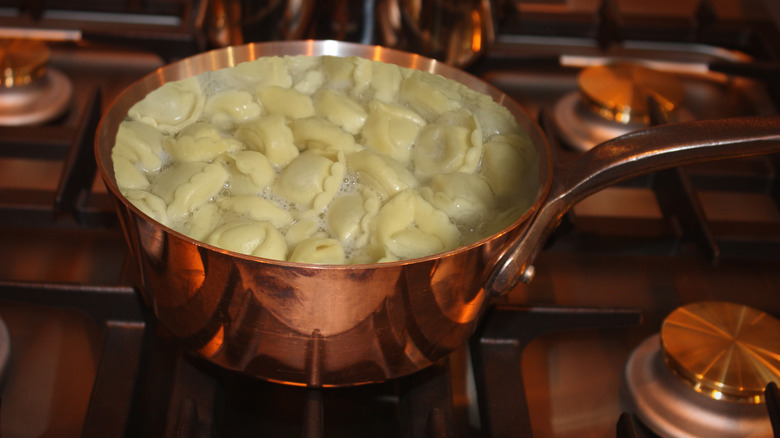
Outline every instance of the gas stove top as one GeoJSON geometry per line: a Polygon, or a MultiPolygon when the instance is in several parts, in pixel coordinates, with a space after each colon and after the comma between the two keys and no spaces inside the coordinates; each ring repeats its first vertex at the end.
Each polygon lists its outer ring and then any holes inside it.
{"type": "MultiPolygon", "coordinates": [[[[673,169],[628,181],[587,198],[571,211],[535,263],[535,280],[497,300],[470,344],[444,362],[409,378],[357,388],[311,389],[280,386],[219,369],[181,350],[151,316],[136,290],[135,269],[105,189],[95,176],[91,139],[103,109],[132,81],[175,59],[209,48],[209,7],[232,2],[156,2],[152,12],[132,2],[80,16],[77,4],[53,11],[16,1],[0,4],[0,23],[8,33],[76,30],[51,43],[51,68],[62,73],[74,87],[70,107],[55,119],[38,126],[0,126],[0,317],[7,328],[10,350],[0,382],[0,436],[44,436],[511,436],[600,437],[633,431],[649,436],[625,395],[624,373],[632,353],[659,332],[666,317],[683,305],[714,301],[736,302],[780,318],[780,225],[778,157],[767,156],[673,169]]],[[[571,121],[581,104],[578,78],[584,70],[616,61],[638,64],[675,77],[684,91],[676,117],[709,118],[778,113],[780,84],[761,73],[780,61],[778,27],[759,1],[738,11],[722,0],[675,2],[675,7],[597,0],[559,3],[515,1],[491,50],[466,69],[514,97],[547,132],[558,161],[576,160],[584,150],[564,128],[584,123],[582,118],[571,121]]],[[[321,24],[305,36],[333,37],[321,24]]],[[[601,126],[626,128],[600,119],[601,126]]],[[[644,124],[659,123],[652,113],[644,124]]]]}

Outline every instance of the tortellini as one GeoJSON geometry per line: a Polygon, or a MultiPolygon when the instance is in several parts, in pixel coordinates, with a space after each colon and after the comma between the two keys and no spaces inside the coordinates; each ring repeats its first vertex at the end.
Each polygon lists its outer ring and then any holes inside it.
{"type": "Polygon", "coordinates": [[[318,238],[314,237],[303,241],[296,246],[290,257],[290,261],[304,263],[337,264],[342,264],[346,261],[344,248],[339,241],[331,238],[318,238]]]}
{"type": "Polygon", "coordinates": [[[512,198],[524,193],[522,188],[526,186],[529,175],[533,175],[533,171],[537,166],[537,157],[530,145],[524,142],[523,137],[516,135],[503,136],[499,135],[494,137],[484,145],[482,172],[496,195],[502,198],[512,198]]]}
{"type": "Polygon", "coordinates": [[[362,184],[372,188],[384,199],[388,199],[398,192],[418,186],[417,181],[413,174],[404,166],[398,162],[386,156],[366,150],[355,153],[349,156],[347,161],[349,170],[357,174],[362,184]]]}
{"type": "Polygon", "coordinates": [[[217,195],[223,188],[229,176],[227,170],[220,164],[211,163],[203,167],[202,171],[195,174],[185,183],[179,186],[175,189],[172,201],[169,203],[167,211],[169,217],[174,220],[181,219],[217,195]]]}
{"type": "Polygon", "coordinates": [[[238,221],[226,223],[208,236],[207,243],[232,251],[264,258],[282,260],[286,260],[287,247],[283,236],[273,225],[267,222],[238,221]]]}
{"type": "Polygon", "coordinates": [[[114,163],[116,178],[119,185],[131,189],[146,189],[150,186],[146,173],[152,171],[156,171],[163,165],[162,150],[163,135],[154,127],[138,121],[129,121],[119,126],[115,146],[112,150],[112,159],[114,163]]]}
{"type": "Polygon", "coordinates": [[[272,86],[260,89],[257,93],[258,98],[268,113],[281,114],[290,119],[309,117],[315,114],[314,104],[311,97],[294,89],[272,86]]]}
{"type": "Polygon", "coordinates": [[[360,149],[353,136],[343,131],[342,129],[323,118],[317,116],[313,117],[298,119],[291,123],[294,138],[297,144],[304,148],[335,159],[340,152],[350,153],[360,149]]]}
{"type": "Polygon", "coordinates": [[[227,79],[238,82],[241,86],[247,89],[261,89],[266,87],[273,86],[288,88],[292,85],[292,78],[288,70],[287,62],[283,58],[275,57],[263,57],[256,60],[239,64],[232,68],[221,70],[219,73],[227,79]]]}
{"type": "Polygon", "coordinates": [[[245,91],[235,90],[229,90],[211,97],[205,103],[204,115],[213,125],[218,126],[224,129],[229,129],[239,123],[248,121],[259,117],[261,110],[260,104],[256,102],[251,94],[245,91]]]}
{"type": "Polygon", "coordinates": [[[322,68],[327,79],[334,89],[350,87],[354,70],[355,70],[355,64],[359,62],[356,58],[329,56],[322,56],[322,68]]]}
{"type": "Polygon", "coordinates": [[[137,165],[140,170],[148,172],[158,170],[162,165],[162,149],[163,137],[162,133],[153,127],[144,123],[135,121],[129,121],[119,126],[115,146],[112,151],[112,155],[116,161],[119,156],[137,165]]]}
{"type": "Polygon", "coordinates": [[[344,163],[334,161],[315,153],[307,151],[303,153],[292,162],[277,178],[272,190],[275,194],[296,204],[308,207],[318,211],[324,208],[333,198],[341,185],[345,171],[344,163]]]}
{"type": "Polygon", "coordinates": [[[143,190],[148,188],[150,184],[144,172],[138,169],[135,164],[126,158],[120,155],[111,155],[114,163],[114,172],[117,183],[120,186],[125,190],[143,190]]]}
{"type": "Polygon", "coordinates": [[[130,189],[123,192],[124,196],[143,212],[155,220],[166,225],[169,223],[167,212],[167,204],[159,197],[145,190],[134,189],[130,189]]]}
{"type": "Polygon", "coordinates": [[[326,217],[328,230],[330,234],[347,246],[353,248],[365,246],[370,236],[370,226],[371,222],[378,212],[381,206],[381,201],[379,197],[373,190],[366,189],[361,193],[346,194],[334,199],[328,208],[326,217]]]}
{"type": "Polygon", "coordinates": [[[185,128],[175,136],[169,137],[164,140],[164,148],[173,159],[174,161],[183,162],[198,162],[209,161],[226,152],[237,150],[241,148],[241,143],[232,138],[224,138],[214,126],[204,122],[197,122],[185,128]]]}
{"type": "Polygon", "coordinates": [[[400,68],[394,64],[380,63],[370,63],[373,67],[369,86],[367,92],[373,92],[373,97],[375,100],[387,103],[392,103],[397,101],[398,94],[400,89],[400,85],[403,78],[400,68]]]}
{"type": "Polygon", "coordinates": [[[386,252],[384,259],[388,261],[421,257],[455,248],[460,238],[460,232],[447,215],[442,211],[437,209],[422,198],[418,192],[411,190],[407,190],[394,197],[383,206],[376,217],[373,225],[375,229],[373,235],[376,244],[384,248],[386,252]]]}
{"type": "Polygon", "coordinates": [[[249,195],[250,196],[233,196],[222,198],[217,201],[219,208],[237,215],[251,220],[268,222],[277,228],[284,229],[290,226],[294,221],[292,214],[275,203],[267,199],[249,195]]]}
{"type": "Polygon", "coordinates": [[[194,77],[174,82],[168,82],[150,93],[146,97],[131,108],[128,113],[131,119],[140,121],[157,128],[164,133],[175,133],[199,119],[203,110],[205,100],[198,77],[194,77]]]}
{"type": "Polygon", "coordinates": [[[497,203],[496,197],[486,179],[479,175],[462,172],[436,174],[431,181],[431,185],[420,190],[421,195],[432,205],[448,214],[456,223],[465,225],[470,229],[476,229],[493,213],[497,203]]]}
{"type": "Polygon", "coordinates": [[[369,112],[362,131],[362,135],[365,146],[374,151],[385,155],[405,165],[409,163],[411,159],[412,148],[422,128],[426,123],[425,119],[410,109],[398,104],[386,103],[379,100],[374,100],[369,103],[369,112]]]}
{"type": "Polygon", "coordinates": [[[363,58],[326,56],[265,57],[161,86],[130,109],[127,120],[120,125],[112,155],[115,179],[123,195],[147,216],[202,243],[249,256],[300,263],[355,264],[386,262],[427,256],[457,248],[500,230],[525,211],[537,190],[537,155],[529,139],[506,108],[456,82],[435,75],[363,58]]]}
{"type": "Polygon", "coordinates": [[[186,183],[196,174],[202,171],[207,163],[201,162],[183,162],[172,165],[164,172],[158,175],[154,178],[154,182],[150,189],[152,193],[164,200],[167,206],[173,201],[175,192],[178,188],[186,183]]]}
{"type": "Polygon", "coordinates": [[[473,116],[468,111],[462,110],[445,112],[433,123],[426,126],[420,134],[413,152],[413,157],[416,173],[426,176],[457,171],[472,173],[476,170],[480,163],[482,148],[482,139],[481,130],[473,116]]]}
{"type": "Polygon", "coordinates": [[[233,160],[236,170],[231,173],[233,179],[230,183],[232,193],[238,194],[237,185],[241,184],[238,180],[242,178],[246,181],[242,193],[256,193],[261,192],[270,186],[275,178],[275,171],[271,162],[265,155],[259,152],[251,150],[242,150],[227,155],[233,160]]]}
{"type": "Polygon", "coordinates": [[[314,100],[315,108],[318,115],[322,116],[340,127],[348,133],[353,135],[359,133],[363,126],[366,120],[367,112],[359,102],[344,94],[330,89],[325,89],[316,94],[314,100]]]}
{"type": "Polygon", "coordinates": [[[270,114],[270,115],[242,125],[236,130],[236,137],[243,142],[249,148],[264,153],[271,163],[278,167],[283,168],[299,155],[299,151],[294,141],[293,133],[288,125],[284,116],[280,114],[270,114]]]}
{"type": "Polygon", "coordinates": [[[218,206],[214,203],[206,203],[192,212],[191,220],[182,225],[180,231],[196,240],[205,240],[210,233],[221,223],[222,216],[218,206]]]}
{"type": "Polygon", "coordinates": [[[448,88],[452,88],[455,83],[459,88],[459,84],[446,80],[439,76],[430,75],[420,71],[412,71],[402,82],[400,86],[399,93],[400,100],[414,110],[423,115],[432,118],[440,114],[460,108],[460,104],[457,98],[451,98],[448,88]]]}

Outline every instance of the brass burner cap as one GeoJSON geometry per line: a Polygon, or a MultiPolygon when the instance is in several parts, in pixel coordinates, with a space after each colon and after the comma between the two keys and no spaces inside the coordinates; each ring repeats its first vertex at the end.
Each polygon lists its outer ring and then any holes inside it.
{"type": "Polygon", "coordinates": [[[718,400],[757,404],[764,402],[763,391],[770,381],[780,382],[780,321],[765,313],[750,307],[731,303],[710,301],[686,305],[672,312],[664,321],[660,333],[663,355],[670,368],[695,390],[718,400]]]}
{"type": "Polygon", "coordinates": [[[578,77],[578,84],[582,96],[591,109],[606,119],[625,123],[634,122],[649,123],[650,115],[648,104],[648,98],[652,97],[659,105],[661,111],[668,116],[681,105],[684,95],[684,89],[679,79],[673,75],[634,64],[618,63],[606,65],[589,67],[581,71],[578,77]]]}
{"type": "Polygon", "coordinates": [[[46,72],[47,66],[50,58],[51,52],[47,45],[42,41],[27,39],[2,39],[0,42],[0,66],[2,69],[2,82],[1,86],[8,88],[19,86],[26,85],[43,76],[46,72]]]}

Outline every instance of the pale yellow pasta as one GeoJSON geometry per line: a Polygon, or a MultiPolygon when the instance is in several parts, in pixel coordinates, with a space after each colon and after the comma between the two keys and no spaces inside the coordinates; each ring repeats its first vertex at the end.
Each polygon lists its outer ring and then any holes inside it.
{"type": "Polygon", "coordinates": [[[292,252],[290,257],[290,261],[304,263],[333,264],[344,264],[346,260],[344,249],[338,240],[330,238],[309,238],[299,243],[292,252]]]}
{"type": "Polygon", "coordinates": [[[167,206],[164,200],[148,191],[135,189],[129,189],[123,193],[126,198],[131,201],[134,205],[151,218],[163,224],[168,225],[169,223],[167,212],[167,206]]]}
{"type": "Polygon", "coordinates": [[[286,229],[293,223],[294,219],[291,213],[270,200],[255,196],[246,195],[242,196],[231,196],[217,200],[217,204],[221,210],[233,213],[237,216],[250,219],[254,221],[268,222],[278,229],[286,229]]]}
{"type": "Polygon", "coordinates": [[[428,177],[436,174],[456,171],[469,164],[466,158],[468,150],[472,147],[471,138],[471,130],[462,126],[454,126],[434,123],[425,126],[422,130],[412,154],[416,174],[423,177],[428,177]]]}
{"type": "MultiPolygon", "coordinates": [[[[441,114],[435,121],[435,123],[456,126],[464,127],[471,130],[470,140],[472,147],[478,148],[476,152],[481,153],[481,147],[484,141],[483,138],[483,132],[477,119],[472,112],[465,108],[461,108],[456,110],[446,112],[441,114]]],[[[470,172],[474,171],[473,167],[468,169],[460,169],[470,172]]]]}
{"type": "Polygon", "coordinates": [[[402,79],[401,69],[397,65],[385,63],[372,63],[372,75],[368,89],[365,93],[373,93],[372,98],[387,103],[393,103],[398,101],[398,96],[402,79]]]}
{"type": "Polygon", "coordinates": [[[236,137],[245,143],[249,148],[264,153],[271,163],[275,166],[282,168],[299,155],[299,150],[295,144],[292,131],[287,124],[285,116],[278,114],[271,114],[254,121],[241,125],[236,132],[236,137]]]}
{"type": "Polygon", "coordinates": [[[236,162],[230,157],[226,155],[221,157],[228,170],[229,177],[225,185],[225,189],[218,196],[258,196],[267,186],[258,185],[250,176],[237,169],[236,162]]]}
{"type": "Polygon", "coordinates": [[[319,116],[304,118],[295,120],[291,123],[291,127],[296,144],[303,149],[307,149],[328,157],[335,160],[340,152],[348,154],[361,149],[361,147],[355,140],[353,136],[345,132],[339,127],[319,116]]]}
{"type": "Polygon", "coordinates": [[[311,212],[306,212],[302,217],[298,217],[294,223],[288,228],[285,234],[285,239],[289,248],[294,248],[301,242],[307,239],[314,238],[326,238],[330,236],[320,228],[320,219],[316,216],[309,213],[311,212]]]}
{"type": "Polygon", "coordinates": [[[237,124],[251,120],[260,116],[261,112],[261,107],[251,94],[245,91],[235,90],[227,90],[211,97],[206,101],[204,111],[204,117],[208,119],[212,125],[219,127],[221,129],[230,129],[237,124]]]}
{"type": "Polygon", "coordinates": [[[463,225],[465,229],[476,229],[483,223],[489,220],[497,205],[495,196],[487,181],[479,175],[462,172],[445,173],[432,176],[430,187],[420,188],[420,194],[432,205],[448,214],[456,224],[463,225]]]}
{"type": "Polygon", "coordinates": [[[347,167],[350,172],[357,174],[359,179],[362,184],[371,188],[377,192],[383,200],[387,200],[393,195],[409,188],[413,188],[417,186],[418,182],[414,175],[402,164],[384,155],[378,154],[368,150],[359,152],[348,155],[347,162],[347,167]]]}
{"type": "Polygon", "coordinates": [[[222,221],[222,215],[215,203],[207,203],[194,210],[190,220],[183,223],[181,227],[182,232],[193,239],[202,241],[205,240],[222,221]]]}
{"type": "Polygon", "coordinates": [[[292,87],[296,86],[305,81],[308,74],[312,71],[322,73],[320,66],[321,64],[321,58],[316,56],[286,56],[282,58],[292,79],[292,87]]]}
{"type": "Polygon", "coordinates": [[[221,164],[215,163],[211,163],[206,165],[201,172],[196,173],[185,183],[176,188],[174,193],[174,197],[168,206],[167,212],[169,217],[173,220],[179,220],[217,195],[224,187],[225,183],[229,177],[227,170],[221,164]]]}
{"type": "Polygon", "coordinates": [[[275,181],[272,188],[273,193],[297,205],[319,210],[325,207],[335,195],[344,176],[345,168],[343,163],[331,160],[319,154],[307,151],[301,154],[286,167],[279,175],[275,181]]]}
{"type": "Polygon", "coordinates": [[[224,69],[221,74],[239,83],[245,87],[252,87],[261,88],[270,86],[274,86],[288,88],[292,85],[292,78],[288,71],[287,62],[283,57],[263,57],[252,61],[241,63],[232,68],[224,69]]]}
{"type": "Polygon", "coordinates": [[[355,67],[356,58],[329,56],[324,56],[321,58],[322,62],[322,68],[328,81],[335,88],[344,87],[344,88],[352,86],[352,78],[355,67]]]}
{"type": "Polygon", "coordinates": [[[209,235],[206,242],[215,246],[243,254],[277,260],[286,260],[287,247],[283,236],[273,225],[267,222],[237,221],[224,224],[209,235]]]}
{"type": "Polygon", "coordinates": [[[496,104],[489,96],[479,95],[470,109],[477,120],[485,138],[489,138],[495,135],[502,135],[517,134],[527,139],[527,135],[520,127],[513,116],[506,107],[496,104]]]}
{"type": "Polygon", "coordinates": [[[204,122],[196,122],[183,129],[175,136],[167,137],[163,142],[164,149],[175,161],[182,162],[186,162],[199,161],[203,162],[210,161],[224,153],[238,150],[242,147],[241,143],[232,138],[223,137],[217,129],[211,124],[204,122]]]}
{"type": "Polygon", "coordinates": [[[364,96],[370,85],[374,74],[373,69],[375,63],[367,59],[361,58],[351,58],[355,65],[352,76],[352,87],[350,94],[356,97],[360,98],[364,96]]]}
{"type": "Polygon", "coordinates": [[[537,157],[533,149],[519,136],[515,135],[503,136],[495,136],[488,142],[484,146],[483,160],[481,172],[490,185],[494,193],[500,198],[515,200],[520,194],[524,193],[524,187],[533,185],[528,181],[529,175],[535,175],[531,170],[536,168],[537,162],[537,157]]]}
{"type": "Polygon", "coordinates": [[[357,101],[344,93],[328,89],[324,89],[316,94],[314,98],[315,108],[317,115],[325,118],[348,133],[354,135],[360,132],[366,120],[367,113],[363,106],[357,101]]]}
{"type": "Polygon", "coordinates": [[[399,99],[414,110],[430,120],[445,112],[455,110],[461,107],[461,103],[456,99],[452,99],[446,92],[448,88],[440,79],[444,78],[431,75],[418,71],[410,71],[407,76],[401,83],[399,91],[399,99]]]}
{"type": "Polygon", "coordinates": [[[373,225],[374,229],[372,239],[375,244],[385,249],[383,260],[388,261],[415,258],[440,252],[455,248],[460,238],[460,232],[445,213],[435,208],[421,197],[416,190],[406,190],[396,195],[383,206],[375,218],[373,225]]]}
{"type": "Polygon", "coordinates": [[[418,114],[402,105],[391,103],[385,103],[379,100],[373,100],[368,104],[369,110],[362,132],[363,143],[367,148],[388,156],[407,166],[411,159],[411,150],[422,128],[427,122],[418,114]]]}
{"type": "Polygon", "coordinates": [[[120,187],[124,190],[136,189],[140,189],[144,190],[149,188],[150,184],[145,173],[136,166],[136,163],[123,156],[113,155],[112,153],[112,157],[114,168],[114,173],[117,184],[120,187]]]}
{"type": "Polygon", "coordinates": [[[313,95],[318,90],[319,90],[325,81],[325,75],[319,70],[309,70],[304,73],[300,81],[295,84],[294,89],[300,93],[307,95],[313,95]]]}
{"type": "Polygon", "coordinates": [[[184,162],[172,164],[165,172],[155,175],[153,183],[151,186],[150,191],[165,201],[166,205],[172,202],[174,198],[176,189],[190,180],[195,175],[203,170],[207,163],[203,162],[184,162]]]}
{"type": "Polygon", "coordinates": [[[272,86],[259,89],[257,95],[267,113],[272,114],[279,114],[283,115],[289,119],[294,119],[313,116],[315,113],[313,101],[311,97],[294,89],[272,86]]]}
{"type": "Polygon", "coordinates": [[[328,209],[327,216],[328,231],[342,242],[352,239],[359,233],[360,222],[366,212],[363,206],[364,200],[360,194],[351,194],[338,197],[332,201],[328,209]]]}
{"type": "Polygon", "coordinates": [[[242,150],[228,154],[233,160],[236,168],[240,174],[245,175],[251,180],[254,188],[253,193],[259,193],[270,187],[275,178],[275,171],[269,159],[262,153],[252,150],[242,150]]]}
{"type": "Polygon", "coordinates": [[[146,97],[136,104],[129,110],[128,114],[131,119],[143,122],[158,129],[164,133],[175,133],[198,120],[201,115],[205,101],[201,87],[197,77],[172,82],[168,82],[150,93],[146,97]]]}
{"type": "Polygon", "coordinates": [[[147,124],[136,121],[128,121],[119,126],[117,134],[115,146],[112,150],[112,157],[116,158],[121,157],[130,162],[138,166],[139,171],[149,172],[158,170],[163,164],[162,151],[163,134],[155,128],[147,124]]]}
{"type": "Polygon", "coordinates": [[[332,236],[351,248],[361,247],[366,245],[370,236],[370,224],[382,205],[377,193],[367,188],[360,193],[348,194],[336,198],[330,203],[326,216],[328,230],[332,236]]]}

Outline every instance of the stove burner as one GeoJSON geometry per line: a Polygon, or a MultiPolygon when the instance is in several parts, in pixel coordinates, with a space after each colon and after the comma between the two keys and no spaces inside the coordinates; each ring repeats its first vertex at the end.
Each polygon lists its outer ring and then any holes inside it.
{"type": "Polygon", "coordinates": [[[2,83],[0,87],[0,125],[9,126],[35,125],[50,121],[61,115],[69,105],[73,90],[72,85],[67,77],[55,69],[48,68],[50,50],[44,43],[36,40],[2,40],[0,44],[0,68],[2,68],[2,83]]]}
{"type": "Polygon", "coordinates": [[[625,367],[623,396],[629,407],[643,423],[660,436],[675,437],[707,436],[716,437],[731,437],[742,436],[773,437],[772,427],[763,398],[763,391],[768,381],[779,381],[777,358],[780,351],[775,335],[780,327],[780,322],[757,310],[744,306],[722,302],[703,302],[681,307],[673,312],[665,319],[660,333],[645,340],[630,356],[625,367]],[[744,379],[741,384],[734,383],[739,378],[744,379]]]}
{"type": "Polygon", "coordinates": [[[606,119],[624,123],[636,121],[646,124],[650,122],[649,98],[658,102],[660,111],[666,115],[673,113],[682,103],[684,92],[681,82],[673,75],[634,64],[611,64],[602,66],[594,66],[583,70],[578,76],[578,85],[585,102],[590,106],[592,110],[606,119]]]}
{"type": "Polygon", "coordinates": [[[719,400],[726,400],[745,403],[763,403],[763,390],[770,381],[780,381],[780,326],[780,322],[763,312],[746,306],[723,302],[704,302],[681,307],[670,314],[663,323],[660,336],[665,360],[673,371],[698,392],[719,400]]]}
{"type": "Polygon", "coordinates": [[[679,79],[673,75],[632,64],[612,64],[608,65],[588,67],[578,74],[578,91],[565,95],[554,107],[554,117],[559,133],[568,146],[580,151],[586,151],[607,140],[650,126],[654,109],[664,120],[679,121],[693,119],[691,115],[681,107],[684,95],[684,89],[679,79]],[[651,100],[656,103],[654,108],[650,106],[651,100]]]}

